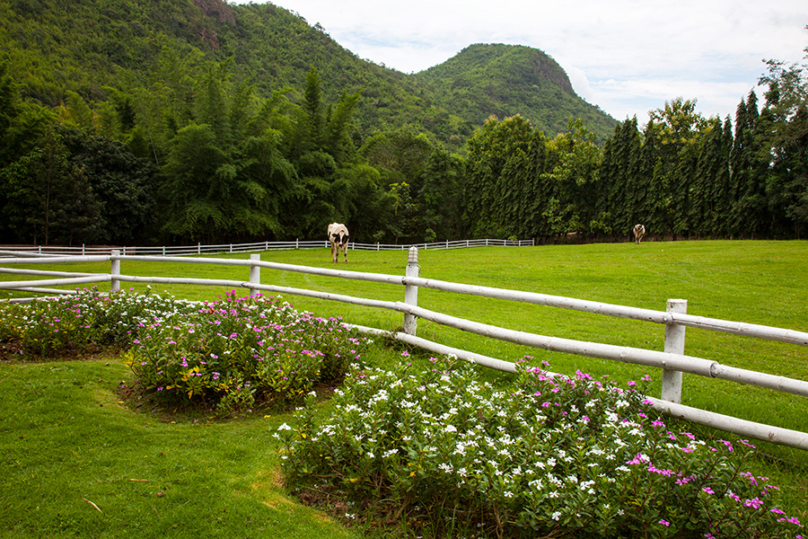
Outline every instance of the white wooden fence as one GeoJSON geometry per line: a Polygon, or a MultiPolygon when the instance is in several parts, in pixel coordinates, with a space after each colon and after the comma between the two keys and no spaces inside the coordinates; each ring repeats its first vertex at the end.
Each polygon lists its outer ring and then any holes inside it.
{"type": "Polygon", "coordinates": [[[260,255],[254,254],[247,260],[171,257],[119,254],[58,257],[0,258],[0,265],[73,263],[110,261],[110,274],[88,274],[0,267],[0,272],[36,276],[36,280],[0,282],[0,288],[46,293],[65,293],[69,291],[46,287],[111,282],[111,290],[119,290],[121,282],[201,285],[248,288],[253,296],[262,291],[285,295],[297,295],[397,311],[404,315],[404,331],[393,334],[379,329],[352,326],[365,333],[389,335],[403,342],[441,354],[452,354],[498,370],[513,372],[517,369],[513,363],[446,346],[417,337],[417,319],[421,318],[451,327],[489,337],[548,350],[656,367],[663,371],[661,398],[648,397],[655,409],[663,413],[740,435],[808,450],[808,433],[761,424],[685,406],[680,404],[683,372],[758,386],[808,397],[808,381],[794,379],[725,366],[710,360],[684,355],[685,327],[692,327],[808,346],[808,333],[765,326],[694,316],[686,313],[687,301],[670,299],[665,312],[527,292],[453,283],[419,278],[418,247],[409,248],[406,276],[399,276],[308,267],[261,261],[260,255]],[[501,328],[460,318],[421,308],[417,303],[417,292],[420,287],[471,295],[542,305],[663,324],[667,327],[663,352],[546,336],[501,328]],[[261,268],[405,286],[404,302],[391,302],[309,290],[261,284],[261,268]],[[249,281],[137,276],[121,274],[121,261],[154,261],[245,266],[251,268],[249,281]]]}
{"type": "MultiPolygon", "coordinates": [[[[27,256],[31,257],[48,256],[75,256],[112,255],[115,250],[124,255],[180,256],[225,253],[238,253],[255,251],[330,248],[329,240],[300,241],[300,240],[291,241],[271,242],[267,241],[237,244],[224,244],[180,246],[162,246],[152,247],[122,246],[103,247],[85,246],[14,246],[0,247],[0,256],[27,256]]],[[[535,246],[535,240],[476,239],[399,245],[395,244],[374,244],[349,242],[349,250],[401,251],[408,250],[413,246],[426,250],[440,250],[487,246],[535,246]]]]}

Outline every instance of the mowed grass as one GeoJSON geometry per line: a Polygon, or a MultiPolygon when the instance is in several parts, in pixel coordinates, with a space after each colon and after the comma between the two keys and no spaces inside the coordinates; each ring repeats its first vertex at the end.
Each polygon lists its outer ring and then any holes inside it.
{"type": "Polygon", "coordinates": [[[176,417],[176,421],[124,403],[117,393],[121,380],[130,381],[129,371],[115,358],[85,361],[3,365],[0,383],[0,478],[0,537],[18,538],[73,537],[231,537],[348,538],[361,536],[341,526],[326,515],[302,505],[285,494],[278,470],[278,456],[269,435],[284,421],[291,421],[290,415],[254,416],[225,422],[211,422],[204,418],[176,417]]]}
{"type": "MultiPolygon", "coordinates": [[[[119,402],[118,386],[131,383],[131,376],[117,357],[94,361],[0,365],[0,474],[0,535],[7,537],[60,536],[126,537],[131,536],[357,537],[363,534],[299,504],[287,494],[279,478],[277,447],[270,435],[290,414],[251,415],[229,422],[210,422],[204,417],[167,419],[119,402]]],[[[419,251],[421,276],[426,278],[542,293],[665,311],[667,298],[687,299],[690,314],[808,332],[808,242],[705,241],[583,245],[419,251]]],[[[492,325],[553,336],[658,350],[664,346],[664,326],[559,309],[420,289],[419,306],[492,325]]],[[[808,398],[685,374],[683,404],[808,433],[808,398]]],[[[736,367],[808,380],[808,347],[687,328],[685,353],[736,367]]],[[[649,375],[656,381],[651,394],[659,396],[660,370],[528,348],[452,330],[419,319],[418,336],[512,362],[529,354],[534,364],[547,359],[552,371],[571,374],[578,369],[596,376],[607,375],[621,383],[649,375]]],[[[754,467],[783,490],[794,513],[808,520],[808,452],[755,441],[763,454],[754,467]]],[[[408,252],[350,251],[348,264],[332,265],[328,249],[261,252],[261,260],[403,276],[408,252]]],[[[262,283],[403,302],[403,287],[262,269],[262,283]]],[[[325,316],[341,316],[347,322],[394,331],[404,323],[400,313],[288,295],[284,298],[297,308],[325,316]]],[[[248,280],[249,268],[124,261],[122,274],[248,280]]],[[[215,299],[229,289],[179,285],[153,285],[153,290],[191,299],[215,299]]],[[[70,264],[46,268],[68,271],[109,272],[109,264],[70,264]]],[[[371,363],[391,362],[398,352],[375,347],[367,357],[371,363]]],[[[486,377],[507,385],[508,375],[490,371],[486,377]]],[[[698,428],[701,437],[728,436],[698,428]]],[[[245,253],[222,258],[250,258],[245,253]]]]}

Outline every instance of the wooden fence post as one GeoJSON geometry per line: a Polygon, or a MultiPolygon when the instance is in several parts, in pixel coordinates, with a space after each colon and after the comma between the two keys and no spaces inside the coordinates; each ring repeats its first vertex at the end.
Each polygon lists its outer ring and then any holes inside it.
{"type": "MultiPolygon", "coordinates": [[[[254,265],[254,264],[250,266],[250,284],[260,284],[260,278],[261,270],[260,266],[254,265]]],[[[250,288],[250,296],[254,299],[260,292],[255,288],[250,288]]],[[[250,261],[260,261],[260,254],[250,254],[250,261]]]]}
{"type": "MultiPolygon", "coordinates": [[[[675,403],[681,403],[682,382],[683,372],[663,368],[661,399],[675,403]]],[[[685,350],[685,333],[686,327],[669,321],[666,325],[665,337],[664,352],[683,355],[685,350]]],[[[669,299],[667,303],[667,313],[679,313],[683,314],[687,312],[687,300],[677,299],[669,299]]]]}
{"type": "MultiPolygon", "coordinates": [[[[116,292],[120,290],[120,280],[114,278],[115,275],[120,275],[120,260],[116,258],[111,258],[111,266],[110,273],[112,277],[110,292],[116,292]]],[[[112,257],[116,257],[120,255],[120,250],[111,250],[112,257]]]]}
{"type": "MultiPolygon", "coordinates": [[[[414,246],[409,249],[408,260],[408,264],[406,270],[406,277],[419,277],[420,269],[418,263],[418,248],[414,246]]],[[[407,284],[405,287],[405,303],[413,306],[417,306],[418,288],[417,286],[407,284]]],[[[405,314],[404,319],[404,333],[415,336],[417,328],[417,317],[410,314],[405,314]]]]}

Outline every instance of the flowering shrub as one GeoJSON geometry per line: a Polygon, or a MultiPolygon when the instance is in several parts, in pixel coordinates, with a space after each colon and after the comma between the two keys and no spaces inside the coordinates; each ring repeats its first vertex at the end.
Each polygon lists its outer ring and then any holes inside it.
{"type": "Polygon", "coordinates": [[[10,343],[23,356],[45,357],[92,352],[111,346],[121,348],[127,347],[143,323],[156,317],[174,316],[195,311],[193,304],[170,297],[164,298],[149,291],[145,294],[137,294],[131,291],[122,291],[104,295],[94,288],[79,290],[77,294],[55,298],[39,299],[31,303],[5,304],[0,305],[0,343],[10,343]]]}
{"type": "Polygon", "coordinates": [[[423,373],[403,364],[394,371],[354,369],[347,378],[344,389],[335,393],[333,413],[318,422],[310,405],[299,410],[296,429],[284,424],[274,435],[282,441],[282,468],[292,486],[331,499],[342,497],[354,507],[369,507],[381,518],[405,521],[417,535],[500,537],[761,537],[798,537],[800,523],[776,505],[777,488],[745,471],[744,463],[752,448],[746,441],[709,444],[653,418],[639,391],[596,381],[579,371],[574,378],[552,377],[538,368],[521,367],[514,389],[502,391],[478,380],[473,369],[451,360],[423,373]]]}
{"type": "Polygon", "coordinates": [[[272,298],[237,298],[234,292],[226,294],[225,300],[208,303],[194,303],[150,293],[140,294],[128,290],[103,295],[94,288],[81,290],[75,295],[23,304],[2,305],[0,312],[0,343],[9,343],[28,356],[43,357],[96,351],[111,346],[129,350],[124,355],[144,390],[168,401],[183,403],[202,401],[216,404],[221,413],[252,407],[257,401],[288,400],[302,396],[317,383],[340,383],[351,362],[357,361],[368,341],[347,330],[339,318],[324,319],[296,311],[288,304],[272,298]]]}
{"type": "Polygon", "coordinates": [[[357,337],[336,318],[325,319],[298,312],[285,302],[263,297],[237,299],[234,292],[221,301],[205,304],[192,313],[166,320],[157,318],[142,324],[126,360],[146,390],[155,392],[163,399],[182,402],[201,400],[217,402],[221,412],[250,407],[257,401],[286,400],[304,395],[316,383],[336,383],[342,380],[350,363],[360,359],[360,350],[367,344],[367,339],[357,337]]]}

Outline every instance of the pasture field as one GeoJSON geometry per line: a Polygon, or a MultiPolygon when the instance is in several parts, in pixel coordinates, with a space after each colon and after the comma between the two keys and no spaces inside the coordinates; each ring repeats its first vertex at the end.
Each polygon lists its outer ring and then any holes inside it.
{"type": "MultiPolygon", "coordinates": [[[[4,488],[0,491],[0,537],[28,537],[36,529],[40,536],[125,537],[245,536],[250,537],[360,537],[365,531],[348,527],[291,499],[278,476],[277,444],[269,435],[290,417],[289,412],[251,414],[225,423],[197,415],[170,415],[170,411],[141,410],[121,398],[119,386],[131,384],[131,374],[116,356],[84,361],[42,363],[0,362],[0,462],[4,488]]],[[[551,246],[420,251],[421,276],[425,278],[542,293],[664,311],[667,298],[687,299],[689,314],[808,331],[808,242],[702,241],[551,246]]],[[[420,289],[418,306],[476,321],[538,334],[658,350],[664,347],[664,326],[553,308],[420,289]]],[[[685,374],[682,404],[795,430],[808,431],[808,398],[685,374]]],[[[512,362],[529,355],[533,364],[546,359],[553,371],[572,375],[576,369],[623,383],[649,375],[655,381],[650,394],[659,397],[661,372],[655,369],[528,348],[472,335],[419,320],[418,336],[512,362]]],[[[731,366],[808,380],[808,348],[800,346],[687,328],[685,353],[731,366]]],[[[755,441],[762,453],[754,467],[781,489],[803,523],[808,519],[808,452],[755,441]]],[[[328,249],[261,252],[261,260],[403,276],[408,252],[350,251],[348,264],[332,265],[328,249]]],[[[403,302],[403,287],[262,269],[262,283],[403,302]]],[[[341,316],[346,322],[389,330],[402,326],[403,314],[301,297],[286,296],[296,308],[324,316],[341,316]]],[[[123,261],[122,274],[248,280],[249,268],[123,261]]],[[[183,285],[153,285],[153,291],[190,299],[214,299],[230,290],[183,285]]],[[[373,364],[393,363],[402,351],[374,345],[364,359],[373,364]]],[[[46,268],[66,271],[109,272],[108,263],[84,263],[46,268]]],[[[484,376],[500,384],[508,384],[509,375],[491,371],[484,376]]],[[[726,436],[706,429],[694,429],[701,437],[726,436]]],[[[243,253],[221,258],[249,258],[243,253]]]]}

